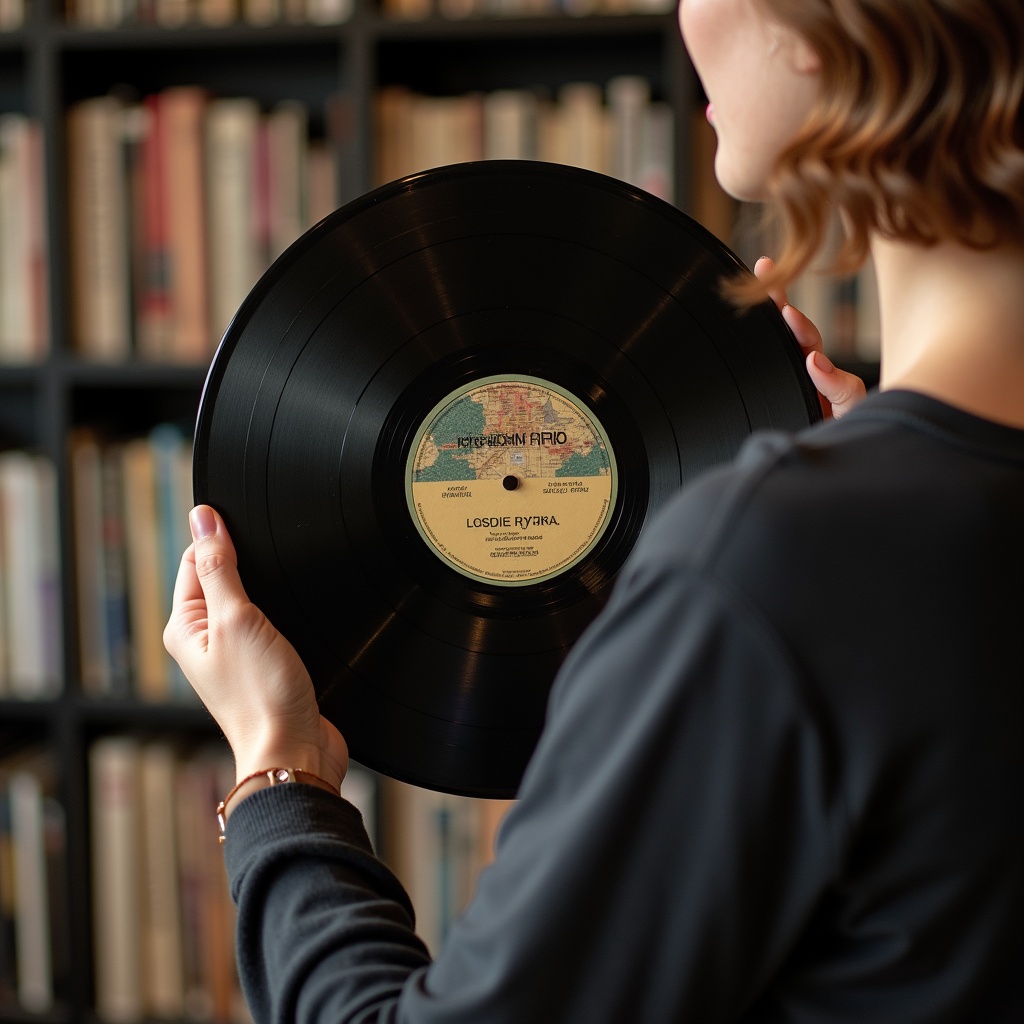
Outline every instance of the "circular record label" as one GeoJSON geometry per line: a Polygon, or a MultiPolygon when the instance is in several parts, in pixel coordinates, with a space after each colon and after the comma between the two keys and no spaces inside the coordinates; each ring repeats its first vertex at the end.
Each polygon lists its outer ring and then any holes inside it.
{"type": "Polygon", "coordinates": [[[451,393],[431,410],[415,435],[406,468],[406,493],[411,516],[425,542],[443,561],[466,576],[492,584],[514,586],[534,583],[562,573],[585,557],[603,536],[615,504],[617,476],[614,454],[602,426],[574,396],[550,382],[528,375],[484,377],[451,393]]]}

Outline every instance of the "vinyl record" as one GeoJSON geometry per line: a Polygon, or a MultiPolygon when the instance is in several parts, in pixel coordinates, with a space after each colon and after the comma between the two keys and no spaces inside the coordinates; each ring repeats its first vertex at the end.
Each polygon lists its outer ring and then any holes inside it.
{"type": "Polygon", "coordinates": [[[739,316],[719,294],[720,280],[742,269],[736,257],[688,216],[639,190],[594,172],[526,161],[491,161],[439,168],[381,187],[332,214],[294,243],[254,287],[227,330],[209,373],[196,426],[194,498],[222,512],[235,543],[246,591],[299,651],[313,678],[322,712],[343,731],[354,759],[385,774],[426,787],[468,795],[511,797],[542,729],[550,685],[568,649],[599,610],[646,521],[686,480],[731,456],[754,429],[801,429],[821,415],[796,342],[769,302],[739,316]]]}

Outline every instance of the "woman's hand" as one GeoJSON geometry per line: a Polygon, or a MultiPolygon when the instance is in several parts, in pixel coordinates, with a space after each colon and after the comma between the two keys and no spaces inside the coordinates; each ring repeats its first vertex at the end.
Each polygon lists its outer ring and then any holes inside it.
{"type": "MultiPolygon", "coordinates": [[[[863,381],[854,374],[839,369],[824,355],[822,337],[816,326],[801,312],[789,304],[785,292],[773,291],[769,293],[796,338],[804,354],[807,372],[818,391],[823,415],[825,419],[841,417],[866,396],[866,389],[863,381]]],[[[762,277],[772,270],[773,264],[769,257],[763,257],[754,264],[754,276],[762,277]]]]}
{"type": "Polygon", "coordinates": [[[320,716],[312,682],[295,649],[246,596],[239,577],[235,551],[222,519],[210,506],[199,505],[189,515],[194,543],[183,554],[175,586],[171,615],[164,631],[164,644],[220,726],[234,753],[237,779],[269,767],[301,768],[339,787],[348,768],[348,751],[343,737],[333,725],[320,716]]]}

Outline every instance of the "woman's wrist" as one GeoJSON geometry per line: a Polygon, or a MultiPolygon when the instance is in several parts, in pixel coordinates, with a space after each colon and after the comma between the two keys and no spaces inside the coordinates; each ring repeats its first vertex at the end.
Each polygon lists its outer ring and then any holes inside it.
{"type": "Polygon", "coordinates": [[[340,783],[336,784],[306,769],[282,765],[270,765],[242,776],[219,804],[216,810],[217,819],[220,827],[222,843],[226,823],[235,807],[248,796],[261,789],[280,784],[294,783],[311,785],[337,795],[340,793],[340,783]]]}

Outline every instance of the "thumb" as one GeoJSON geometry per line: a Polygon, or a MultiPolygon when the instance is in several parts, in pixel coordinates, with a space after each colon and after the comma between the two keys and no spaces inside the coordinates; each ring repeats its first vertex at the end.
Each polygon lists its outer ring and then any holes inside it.
{"type": "Polygon", "coordinates": [[[838,368],[822,352],[813,352],[807,355],[806,364],[808,373],[818,391],[830,405],[833,418],[840,418],[862,399],[867,392],[861,377],[838,368]]]}
{"type": "Polygon", "coordinates": [[[196,573],[206,601],[209,619],[216,620],[232,602],[247,602],[247,598],[237,570],[237,555],[222,518],[213,508],[207,505],[198,505],[190,512],[189,521],[194,543],[196,573]]]}

